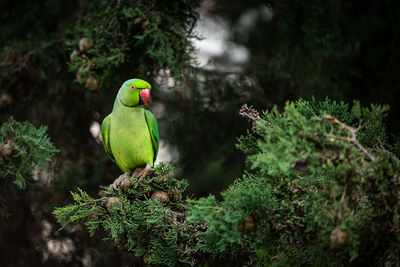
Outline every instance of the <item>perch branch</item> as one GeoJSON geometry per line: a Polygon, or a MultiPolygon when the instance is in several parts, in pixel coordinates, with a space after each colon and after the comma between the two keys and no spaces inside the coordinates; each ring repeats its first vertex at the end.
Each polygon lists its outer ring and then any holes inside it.
{"type": "MultiPolygon", "coordinates": [[[[96,199],[93,201],[88,202],[80,204],[82,205],[80,206],[84,206],[93,205],[99,202],[104,201],[109,199],[109,197],[101,197],[103,198],[96,199]]],[[[181,212],[173,211],[172,210],[168,212],[170,213],[170,214],[177,217],[182,218],[188,217],[187,216],[187,214],[181,212]]]]}

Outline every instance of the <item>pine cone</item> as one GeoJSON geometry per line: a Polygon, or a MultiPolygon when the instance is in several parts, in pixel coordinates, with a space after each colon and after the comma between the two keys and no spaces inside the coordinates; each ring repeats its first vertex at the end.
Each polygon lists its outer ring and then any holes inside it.
{"type": "Polygon", "coordinates": [[[6,140],[5,145],[4,143],[1,147],[0,145],[0,155],[3,159],[5,161],[9,161],[14,153],[14,150],[12,149],[11,142],[10,140],[6,140]]]}
{"type": "Polygon", "coordinates": [[[120,198],[118,197],[110,197],[106,205],[107,210],[110,211],[115,207],[119,205],[119,203],[121,203],[123,207],[124,205],[124,204],[120,198]]]}
{"type": "Polygon", "coordinates": [[[169,202],[169,198],[167,193],[163,191],[159,190],[160,191],[156,191],[152,194],[151,199],[160,199],[165,202],[169,202]]]}
{"type": "Polygon", "coordinates": [[[345,246],[347,242],[347,230],[341,230],[339,225],[331,232],[330,239],[330,247],[333,249],[339,249],[345,246]]]}
{"type": "Polygon", "coordinates": [[[84,37],[86,38],[82,38],[79,43],[79,50],[83,53],[91,49],[94,45],[93,46],[93,41],[91,39],[84,37]]]}

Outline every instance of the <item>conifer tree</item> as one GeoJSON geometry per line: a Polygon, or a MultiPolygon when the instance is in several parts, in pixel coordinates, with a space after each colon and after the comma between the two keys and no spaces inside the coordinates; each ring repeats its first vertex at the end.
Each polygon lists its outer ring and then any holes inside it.
{"type": "Polygon", "coordinates": [[[395,153],[396,148],[388,143],[388,138],[382,120],[387,114],[388,106],[361,107],[358,101],[351,107],[347,104],[327,99],[323,102],[299,100],[295,103],[288,102],[282,114],[275,108],[260,114],[251,107],[243,106],[240,113],[253,122],[252,131],[238,139],[237,147],[247,155],[248,170],[222,193],[222,200],[218,201],[214,195],[198,199],[180,197],[187,182],[169,176],[171,167],[162,163],[158,165],[154,176],[134,187],[137,179],[134,175],[130,184],[115,191],[111,188],[103,188],[105,197],[94,199],[82,190],[76,193],[72,192],[75,203],[56,209],[55,214],[64,227],[77,222],[84,223],[92,236],[99,227],[107,232],[107,239],[111,239],[120,247],[140,256],[146,264],[173,266],[183,263],[193,265],[219,261],[233,264],[314,265],[338,265],[357,264],[394,265],[399,259],[398,243],[400,190],[398,186],[400,175],[400,161],[395,153]]]}
{"type": "Polygon", "coordinates": [[[396,264],[398,216],[396,180],[398,175],[399,138],[388,133],[398,131],[399,2],[389,0],[376,4],[376,1],[368,0],[360,4],[337,1],[205,1],[199,10],[199,1],[65,1],[65,0],[0,1],[0,225],[1,266],[74,266],[134,265],[139,263],[135,255],[148,264],[396,264]],[[98,136],[93,136],[99,123],[110,111],[120,83],[135,76],[150,81],[154,89],[153,108],[160,126],[160,136],[179,156],[172,165],[160,163],[156,173],[137,188],[108,189],[108,185],[121,174],[119,168],[107,158],[98,136]],[[194,64],[192,38],[199,38],[193,29],[200,13],[211,7],[208,15],[222,17],[227,25],[229,43],[247,50],[248,60],[231,71],[230,52],[211,59],[215,62],[204,67],[194,64]],[[323,101],[326,95],[349,103],[355,98],[368,107],[370,102],[391,103],[392,110],[386,118],[387,107],[372,106],[364,109],[358,103],[352,106],[331,100],[323,101]],[[314,94],[317,101],[300,100],[284,106],[287,100],[310,99],[314,94]],[[238,111],[245,102],[262,112],[244,106],[238,117],[238,111]]]}

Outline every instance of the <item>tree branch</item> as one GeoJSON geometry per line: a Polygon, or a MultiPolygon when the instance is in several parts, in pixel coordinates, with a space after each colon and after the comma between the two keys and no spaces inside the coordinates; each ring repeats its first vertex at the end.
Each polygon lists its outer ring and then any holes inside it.
{"type": "Polygon", "coordinates": [[[382,152],[390,156],[391,160],[392,160],[397,163],[400,162],[399,158],[396,157],[396,156],[386,149],[384,147],[380,139],[378,138],[379,139],[375,139],[378,141],[379,145],[380,146],[374,149],[376,151],[382,152]]]}
{"type": "MultiPolygon", "coordinates": [[[[241,108],[239,112],[239,115],[245,118],[250,122],[252,122],[252,132],[254,133],[259,132],[259,130],[257,126],[257,121],[261,120],[261,118],[257,110],[252,107],[254,106],[247,106],[247,104],[244,104],[241,108]]],[[[267,131],[264,132],[267,133],[267,131]]]]}
{"type": "MultiPolygon", "coordinates": [[[[101,197],[103,198],[96,199],[93,201],[88,202],[84,203],[83,203],[79,206],[84,206],[93,205],[99,202],[104,201],[109,199],[111,197],[101,197]]],[[[169,213],[170,214],[177,217],[182,218],[188,217],[187,216],[187,214],[180,212],[170,210],[169,213]]],[[[101,205],[105,205],[104,203],[101,205]]]]}
{"type": "Polygon", "coordinates": [[[356,133],[361,129],[359,128],[355,129],[347,125],[340,121],[335,117],[331,115],[327,114],[326,113],[325,118],[330,120],[334,123],[338,125],[342,128],[350,132],[351,136],[349,137],[344,137],[329,135],[331,136],[340,139],[346,140],[353,143],[356,147],[372,161],[374,161],[375,157],[368,152],[367,149],[362,146],[359,142],[356,137],[356,133]]]}
{"type": "Polygon", "coordinates": [[[168,212],[170,213],[170,214],[177,217],[184,218],[188,215],[186,214],[181,212],[173,211],[172,210],[168,212]]]}
{"type": "Polygon", "coordinates": [[[98,199],[97,199],[93,201],[88,202],[81,204],[81,206],[85,206],[97,204],[95,203],[103,201],[106,200],[110,199],[108,198],[110,197],[103,197],[98,199]]]}

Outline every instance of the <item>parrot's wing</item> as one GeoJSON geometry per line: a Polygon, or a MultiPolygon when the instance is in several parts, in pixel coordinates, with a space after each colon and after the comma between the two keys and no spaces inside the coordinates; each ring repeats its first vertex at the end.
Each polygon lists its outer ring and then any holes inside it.
{"type": "Polygon", "coordinates": [[[105,117],[102,123],[101,130],[101,134],[104,147],[106,152],[111,159],[112,160],[115,162],[115,159],[112,153],[110,145],[110,136],[109,134],[110,132],[111,116],[109,115],[105,117]]]}
{"type": "Polygon", "coordinates": [[[159,145],[159,133],[157,124],[156,120],[154,116],[150,111],[146,110],[145,111],[145,116],[146,122],[148,126],[152,142],[154,153],[154,160],[155,162],[158,153],[159,145]]]}

